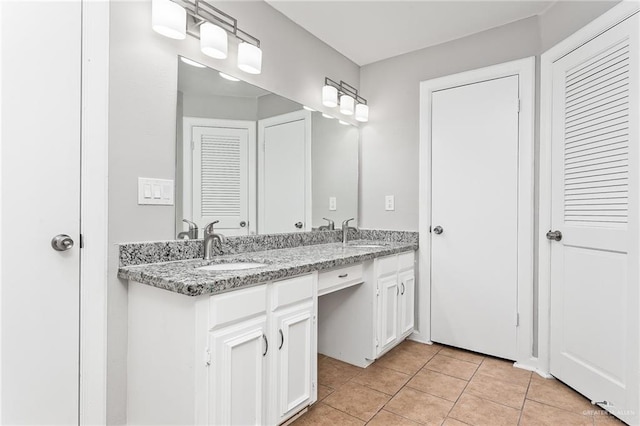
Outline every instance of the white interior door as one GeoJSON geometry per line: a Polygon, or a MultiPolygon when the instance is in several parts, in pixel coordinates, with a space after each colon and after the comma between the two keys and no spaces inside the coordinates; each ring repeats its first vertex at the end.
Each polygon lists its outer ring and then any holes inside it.
{"type": "Polygon", "coordinates": [[[203,126],[192,126],[191,130],[192,150],[192,164],[193,206],[192,213],[193,221],[202,229],[209,223],[218,220],[219,222],[215,228],[221,232],[231,235],[249,235],[249,154],[250,133],[249,128],[238,128],[203,126]]]}
{"type": "Polygon", "coordinates": [[[552,229],[562,233],[561,241],[551,241],[551,354],[550,365],[551,373],[596,402],[608,401],[601,406],[624,418],[637,420],[638,369],[637,349],[638,341],[638,261],[638,226],[640,221],[638,205],[638,170],[640,154],[638,144],[638,51],[638,14],[568,54],[553,64],[552,170],[552,229]],[[627,415],[635,411],[636,417],[627,415]]]}
{"type": "Polygon", "coordinates": [[[259,121],[259,175],[258,182],[259,192],[258,209],[260,218],[258,228],[260,233],[285,233],[311,230],[311,128],[310,112],[300,111],[259,121]]]}
{"type": "Polygon", "coordinates": [[[0,424],[78,424],[79,388],[80,205],[81,31],[81,2],[0,2],[1,74],[1,177],[1,305],[0,424]],[[54,251],[51,241],[56,234],[68,234],[75,244],[67,251],[54,251]],[[19,17],[28,17],[28,25],[19,17]]]}
{"type": "Polygon", "coordinates": [[[431,337],[434,341],[508,359],[516,359],[518,217],[518,76],[509,76],[434,92],[432,96],[432,238],[431,337]]]}

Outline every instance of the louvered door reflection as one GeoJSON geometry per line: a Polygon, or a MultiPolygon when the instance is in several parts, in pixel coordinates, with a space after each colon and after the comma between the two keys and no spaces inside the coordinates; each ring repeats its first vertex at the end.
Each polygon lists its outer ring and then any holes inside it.
{"type": "Polygon", "coordinates": [[[202,228],[208,223],[219,219],[218,229],[231,230],[240,228],[240,223],[247,220],[248,204],[248,131],[244,129],[209,127],[193,127],[193,211],[194,221],[202,228]]]}
{"type": "Polygon", "coordinates": [[[562,240],[549,242],[551,249],[551,373],[594,401],[607,401],[600,406],[615,413],[632,410],[629,391],[634,385],[632,371],[637,371],[636,348],[637,319],[632,319],[637,311],[638,273],[638,152],[638,20],[636,16],[609,30],[553,63],[552,170],[552,230],[562,231],[562,240]]]}

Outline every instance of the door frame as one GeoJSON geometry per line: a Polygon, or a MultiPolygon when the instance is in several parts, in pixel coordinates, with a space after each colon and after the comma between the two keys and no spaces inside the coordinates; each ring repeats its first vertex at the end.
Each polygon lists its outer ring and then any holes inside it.
{"type": "Polygon", "coordinates": [[[517,366],[531,370],[537,369],[537,359],[533,356],[532,349],[534,341],[534,287],[533,283],[534,267],[534,127],[535,105],[535,56],[420,82],[420,91],[419,216],[419,285],[416,290],[418,313],[417,330],[411,338],[418,341],[431,343],[431,296],[431,187],[432,183],[431,166],[431,121],[432,109],[431,96],[433,92],[489,80],[518,75],[519,83],[520,111],[519,115],[518,196],[518,256],[517,311],[519,315],[519,325],[517,329],[517,366]]]}
{"type": "Polygon", "coordinates": [[[553,63],[639,11],[640,9],[637,3],[629,1],[623,1],[570,36],[545,52],[541,56],[540,113],[540,163],[539,216],[538,255],[538,321],[538,370],[550,377],[550,336],[551,332],[550,315],[551,289],[551,246],[546,237],[546,232],[551,229],[551,169],[552,115],[552,69],[553,63]]]}
{"type": "Polygon", "coordinates": [[[258,180],[258,209],[259,225],[258,229],[262,232],[265,212],[264,207],[264,183],[265,157],[264,132],[266,127],[279,124],[283,124],[294,121],[305,120],[305,223],[303,228],[298,232],[311,231],[312,227],[312,164],[311,151],[312,127],[311,112],[303,109],[301,110],[283,114],[264,119],[258,121],[258,160],[257,164],[258,180]]]}
{"type": "MultiPolygon", "coordinates": [[[[183,163],[182,183],[183,183],[182,205],[183,217],[193,217],[192,210],[193,210],[192,165],[193,150],[191,149],[192,127],[222,127],[236,129],[246,129],[248,133],[248,220],[248,231],[249,235],[255,234],[257,229],[256,223],[257,211],[256,205],[257,201],[256,184],[256,122],[249,120],[234,120],[191,117],[183,117],[182,153],[183,163]]],[[[176,217],[176,222],[179,223],[179,218],[176,217]]]]}
{"type": "Polygon", "coordinates": [[[82,8],[81,137],[82,160],[81,169],[81,232],[84,242],[80,252],[80,314],[79,425],[106,424],[107,414],[107,295],[108,273],[108,162],[109,130],[109,3],[82,0],[82,8]]]}

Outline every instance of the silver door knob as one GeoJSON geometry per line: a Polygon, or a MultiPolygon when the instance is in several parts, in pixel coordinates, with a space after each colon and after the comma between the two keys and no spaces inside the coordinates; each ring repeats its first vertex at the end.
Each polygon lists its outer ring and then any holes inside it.
{"type": "Polygon", "coordinates": [[[438,235],[443,233],[443,228],[441,226],[437,226],[433,228],[433,233],[437,234],[438,235]]]}
{"type": "Polygon", "coordinates": [[[550,240],[561,241],[562,237],[562,233],[559,231],[551,231],[551,230],[547,232],[546,237],[550,240]]]}
{"type": "Polygon", "coordinates": [[[246,221],[241,221],[239,225],[241,226],[239,227],[246,227],[247,223],[246,221]]]}
{"type": "Polygon", "coordinates": [[[303,223],[301,222],[296,222],[294,226],[299,229],[301,229],[303,227],[303,223]]]}
{"type": "Polygon", "coordinates": [[[65,234],[58,234],[51,240],[51,244],[54,250],[59,251],[66,251],[70,249],[74,246],[74,242],[72,238],[65,234]]]}

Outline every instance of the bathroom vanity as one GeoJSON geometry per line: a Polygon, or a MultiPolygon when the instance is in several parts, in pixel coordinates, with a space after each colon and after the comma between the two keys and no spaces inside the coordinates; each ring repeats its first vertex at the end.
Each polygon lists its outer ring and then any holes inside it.
{"type": "Polygon", "coordinates": [[[125,266],[120,268],[119,277],[129,280],[129,314],[128,363],[136,367],[128,371],[128,420],[130,424],[281,424],[317,400],[317,352],[364,367],[408,336],[413,331],[416,242],[359,240],[345,245],[335,242],[239,253],[216,257],[213,261],[194,259],[125,266]],[[213,265],[215,271],[199,269],[213,265]],[[249,263],[256,267],[238,269],[249,263]]]}

